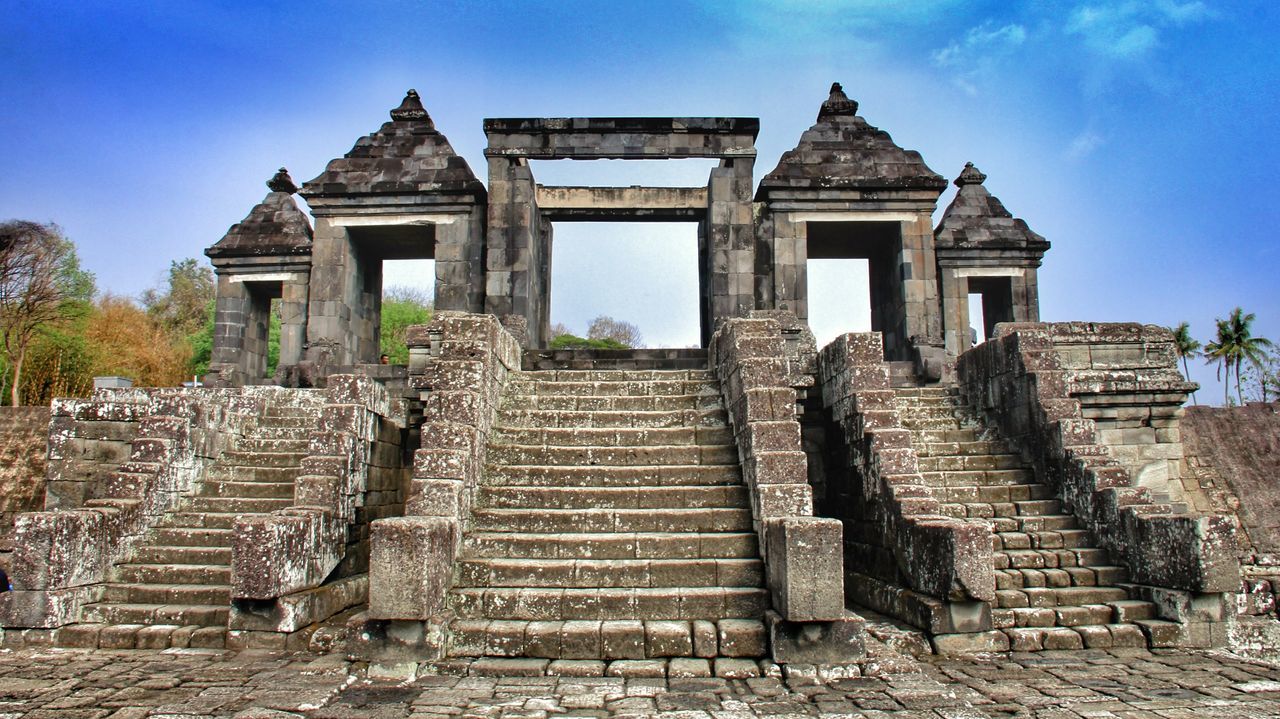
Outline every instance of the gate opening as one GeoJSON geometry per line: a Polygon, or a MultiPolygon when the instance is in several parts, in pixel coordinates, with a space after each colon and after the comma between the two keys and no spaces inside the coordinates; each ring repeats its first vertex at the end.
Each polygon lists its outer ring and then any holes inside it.
{"type": "Polygon", "coordinates": [[[550,315],[552,327],[561,326],[575,336],[585,337],[591,321],[601,315],[636,325],[640,332],[642,346],[665,348],[700,347],[699,259],[697,224],[689,222],[608,223],[604,222],[555,222],[550,270],[550,315]]]}
{"type": "Polygon", "coordinates": [[[869,284],[869,263],[867,259],[810,259],[807,266],[809,325],[820,348],[843,333],[871,331],[871,298],[869,284]]]}

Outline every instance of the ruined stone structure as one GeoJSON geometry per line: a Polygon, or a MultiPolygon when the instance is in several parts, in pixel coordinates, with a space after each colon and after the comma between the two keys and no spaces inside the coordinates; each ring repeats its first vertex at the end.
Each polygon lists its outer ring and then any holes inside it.
{"type": "Polygon", "coordinates": [[[455,152],[412,90],[383,126],[298,189],[283,169],[268,183],[271,193],[208,251],[219,275],[211,388],[107,391],[54,404],[44,510],[17,515],[11,537],[14,591],[0,596],[5,639],[85,646],[304,646],[319,623],[339,615],[348,626],[347,652],[378,663],[475,658],[518,673],[752,676],[765,655],[779,662],[842,663],[864,651],[867,609],[917,629],[936,653],[1124,646],[1219,646],[1231,640],[1273,644],[1272,515],[1245,512],[1231,473],[1257,478],[1187,437],[1182,407],[1191,386],[1177,372],[1170,333],[1142,324],[1038,323],[1037,269],[1049,245],[983,187],[984,174],[968,164],[938,227],[931,220],[947,181],[861,116],[837,84],[798,144],[753,188],[755,118],[529,118],[485,120],[487,186],[455,152]],[[703,349],[552,352],[547,344],[553,220],[697,221],[703,349]],[[873,332],[844,335],[820,350],[808,328],[807,261],[826,257],[868,260],[873,332]],[[706,187],[550,187],[536,183],[529,160],[717,158],[706,187]],[[408,368],[377,366],[382,260],[434,258],[436,319],[411,331],[408,368]],[[280,370],[265,378],[268,311],[281,300],[280,370]],[[973,347],[967,298],[981,293],[985,326],[973,347]],[[314,224],[291,197],[306,198],[314,224]]]}

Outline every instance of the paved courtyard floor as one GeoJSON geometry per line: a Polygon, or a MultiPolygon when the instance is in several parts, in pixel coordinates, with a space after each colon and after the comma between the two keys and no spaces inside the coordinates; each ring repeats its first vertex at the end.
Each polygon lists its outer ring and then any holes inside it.
{"type": "Polygon", "coordinates": [[[200,650],[130,651],[25,649],[0,651],[0,719],[49,717],[194,719],[206,717],[281,719],[288,717],[395,717],[493,719],[548,719],[558,717],[665,717],[669,719],[732,719],[806,717],[973,719],[989,717],[1038,717],[1046,719],[1280,717],[1280,667],[1215,652],[1100,650],[1006,655],[969,659],[894,660],[891,666],[872,663],[824,677],[802,667],[779,676],[748,679],[681,679],[425,676],[410,680],[369,679],[365,667],[333,654],[200,650]]]}

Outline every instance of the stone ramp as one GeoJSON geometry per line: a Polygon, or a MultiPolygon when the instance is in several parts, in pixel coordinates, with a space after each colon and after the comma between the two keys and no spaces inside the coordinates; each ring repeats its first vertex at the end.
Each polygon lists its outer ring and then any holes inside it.
{"type": "Polygon", "coordinates": [[[184,498],[137,542],[124,560],[115,564],[97,602],[84,605],[81,624],[67,626],[55,633],[55,642],[68,645],[124,649],[178,647],[220,648],[225,646],[231,603],[231,561],[233,529],[237,517],[268,513],[291,505],[302,458],[307,455],[308,437],[318,417],[320,403],[300,394],[292,403],[277,402],[262,414],[255,432],[209,467],[193,495],[184,498]]]}
{"type": "Polygon", "coordinates": [[[716,381],[707,370],[532,370],[512,377],[488,445],[488,466],[477,496],[448,602],[454,613],[449,652],[454,657],[516,657],[547,660],[633,660],[693,659],[694,671],[712,671],[708,659],[765,656],[763,616],[769,605],[749,502],[716,381]]]}
{"type": "Polygon", "coordinates": [[[997,598],[992,607],[993,624],[1008,636],[1012,651],[1093,648],[1161,646],[1164,637],[1177,634],[1177,624],[1156,619],[1156,605],[1130,598],[1127,569],[1117,565],[1055,497],[1051,487],[1036,481],[1034,470],[991,429],[983,426],[965,403],[956,386],[895,387],[896,402],[904,425],[911,431],[921,474],[941,504],[941,514],[964,519],[981,519],[991,523],[997,598]]]}

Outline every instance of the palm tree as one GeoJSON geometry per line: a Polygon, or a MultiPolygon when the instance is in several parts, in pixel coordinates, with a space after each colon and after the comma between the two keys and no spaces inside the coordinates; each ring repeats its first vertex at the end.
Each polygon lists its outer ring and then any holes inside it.
{"type": "MultiPolygon", "coordinates": [[[[1188,358],[1196,357],[1202,345],[1190,335],[1189,323],[1184,321],[1179,324],[1173,331],[1176,353],[1182,360],[1185,378],[1190,382],[1188,363],[1188,358]]],[[[1194,390],[1192,394],[1193,403],[1198,405],[1194,390]]]]}
{"type": "Polygon", "coordinates": [[[1229,385],[1233,367],[1237,386],[1237,395],[1239,402],[1243,404],[1242,388],[1240,380],[1241,364],[1247,361],[1255,366],[1261,365],[1265,356],[1264,350],[1272,346],[1271,340],[1252,336],[1251,324],[1257,317],[1252,313],[1245,314],[1241,308],[1236,307],[1226,320],[1216,319],[1217,339],[1205,346],[1205,357],[1209,362],[1218,364],[1218,376],[1221,380],[1221,370],[1226,369],[1227,381],[1224,385],[1224,404],[1229,403],[1229,385]]]}

